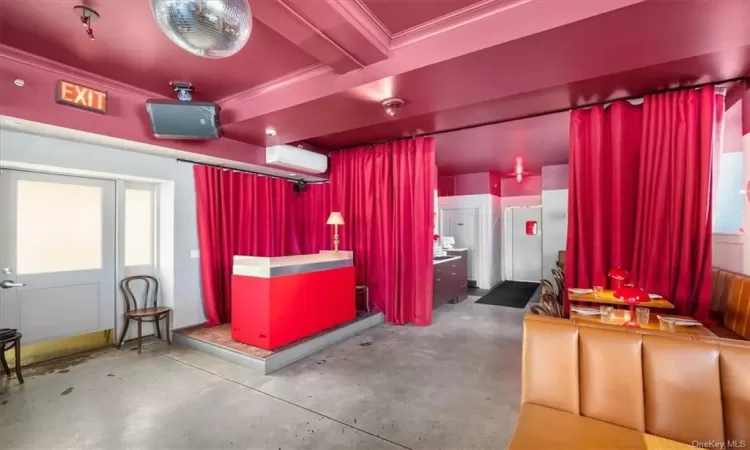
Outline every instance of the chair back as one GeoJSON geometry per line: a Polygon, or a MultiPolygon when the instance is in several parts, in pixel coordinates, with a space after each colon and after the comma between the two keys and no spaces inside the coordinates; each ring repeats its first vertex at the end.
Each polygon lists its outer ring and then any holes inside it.
{"type": "Polygon", "coordinates": [[[138,296],[133,293],[132,283],[136,281],[142,281],[146,284],[140,297],[142,300],[142,307],[157,307],[158,291],[159,287],[158,280],[154,277],[146,275],[137,275],[125,278],[120,283],[120,288],[125,300],[126,313],[139,308],[138,296]]]}

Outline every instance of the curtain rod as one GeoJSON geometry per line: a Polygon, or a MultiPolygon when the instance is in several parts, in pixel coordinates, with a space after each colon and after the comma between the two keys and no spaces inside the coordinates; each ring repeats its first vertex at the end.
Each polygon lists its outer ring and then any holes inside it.
{"type": "Polygon", "coordinates": [[[176,161],[179,162],[202,165],[217,168],[236,171],[238,172],[254,174],[255,175],[267,177],[280,179],[296,183],[301,181],[307,184],[320,184],[329,182],[328,180],[316,181],[309,181],[302,179],[290,178],[276,175],[272,175],[260,172],[244,169],[235,168],[233,167],[195,161],[181,158],[177,158],[176,161]]]}
{"type": "Polygon", "coordinates": [[[334,149],[338,150],[392,142],[405,139],[413,139],[419,137],[431,137],[466,130],[521,120],[570,111],[589,108],[596,106],[609,104],[614,102],[632,100],[642,98],[647,95],[651,95],[683,90],[699,88],[710,85],[717,85],[735,82],[750,81],[750,77],[746,76],[740,76],[738,77],[686,86],[648,91],[638,95],[625,96],[607,100],[543,111],[526,115],[475,124],[432,132],[415,134],[408,137],[395,138],[363,143],[334,149]]]}

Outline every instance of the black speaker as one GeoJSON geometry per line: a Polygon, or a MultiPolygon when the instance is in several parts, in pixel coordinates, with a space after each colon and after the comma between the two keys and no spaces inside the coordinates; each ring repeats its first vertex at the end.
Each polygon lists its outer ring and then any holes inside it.
{"type": "Polygon", "coordinates": [[[221,131],[219,119],[220,107],[214,103],[202,102],[186,102],[163,100],[148,100],[145,106],[149,115],[154,136],[160,139],[180,139],[205,140],[218,139],[221,135],[221,131]]]}

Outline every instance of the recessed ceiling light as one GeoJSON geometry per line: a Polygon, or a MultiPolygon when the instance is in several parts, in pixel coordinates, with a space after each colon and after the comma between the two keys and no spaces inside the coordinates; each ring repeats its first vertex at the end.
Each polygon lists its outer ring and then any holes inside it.
{"type": "Polygon", "coordinates": [[[18,87],[23,87],[25,84],[25,80],[19,78],[14,80],[14,84],[18,87]]]}
{"type": "Polygon", "coordinates": [[[271,127],[267,127],[265,131],[266,136],[267,136],[271,137],[276,136],[277,133],[275,129],[271,127]]]}
{"type": "Polygon", "coordinates": [[[297,174],[295,173],[290,173],[287,175],[292,176],[297,176],[297,174]]]}

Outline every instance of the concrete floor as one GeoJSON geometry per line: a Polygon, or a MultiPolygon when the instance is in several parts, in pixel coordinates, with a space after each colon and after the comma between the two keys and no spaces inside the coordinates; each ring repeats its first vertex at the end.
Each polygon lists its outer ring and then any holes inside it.
{"type": "Polygon", "coordinates": [[[519,409],[522,318],[525,310],[477,304],[470,300],[459,305],[445,305],[435,312],[433,327],[378,326],[266,377],[191,349],[165,346],[162,341],[150,341],[141,356],[129,349],[110,349],[27,369],[23,387],[3,377],[0,383],[0,441],[3,449],[120,448],[197,449],[213,448],[278,449],[498,449],[507,447],[519,409]]]}

